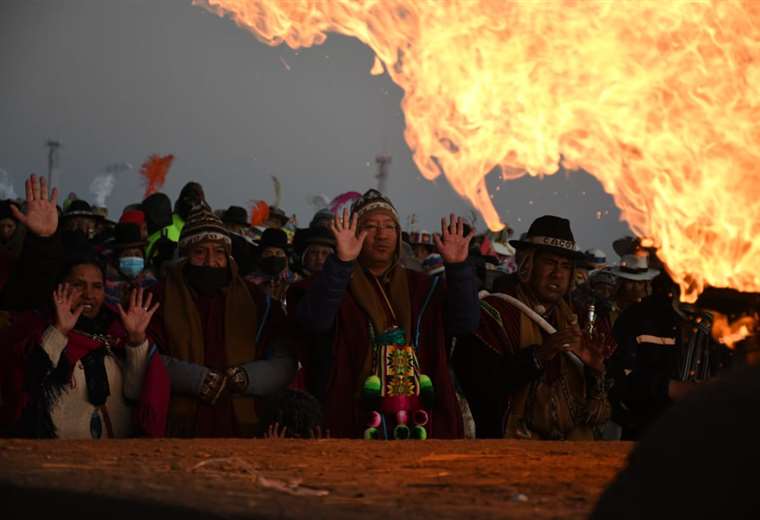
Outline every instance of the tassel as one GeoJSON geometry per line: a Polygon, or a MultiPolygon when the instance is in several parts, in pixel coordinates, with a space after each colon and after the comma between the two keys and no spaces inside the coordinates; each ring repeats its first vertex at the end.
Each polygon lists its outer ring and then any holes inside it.
{"type": "Polygon", "coordinates": [[[423,404],[424,408],[431,409],[434,407],[435,399],[435,395],[433,385],[431,379],[426,375],[422,374],[419,376],[420,392],[420,399],[423,404]]]}
{"type": "Polygon", "coordinates": [[[378,428],[381,426],[382,422],[382,418],[379,412],[377,411],[371,411],[367,426],[373,428],[378,428]]]}
{"type": "Polygon", "coordinates": [[[412,432],[412,438],[416,440],[427,440],[428,436],[426,428],[422,426],[417,425],[419,426],[415,426],[412,432]]]}
{"type": "Polygon", "coordinates": [[[414,424],[418,426],[426,426],[429,421],[429,417],[428,413],[424,410],[417,410],[414,414],[414,424]]]}
{"type": "Polygon", "coordinates": [[[411,432],[408,426],[400,424],[394,428],[393,432],[393,436],[395,440],[406,440],[410,438],[411,432]]]}

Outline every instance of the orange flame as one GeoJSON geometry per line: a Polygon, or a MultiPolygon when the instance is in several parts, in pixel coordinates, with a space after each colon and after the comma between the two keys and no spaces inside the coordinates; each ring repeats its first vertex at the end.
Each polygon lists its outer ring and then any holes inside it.
{"type": "Polygon", "coordinates": [[[145,183],[145,188],[144,199],[161,189],[165,183],[166,177],[173,161],[174,156],[170,154],[162,157],[156,154],[149,156],[140,168],[140,174],[143,178],[145,183]]]}
{"type": "Polygon", "coordinates": [[[556,0],[549,2],[490,0],[419,1],[415,0],[194,0],[219,15],[227,15],[269,45],[285,43],[294,48],[321,44],[329,31],[354,36],[369,46],[394,82],[404,90],[405,136],[422,175],[431,180],[444,173],[455,190],[480,210],[491,230],[503,226],[487,191],[485,175],[499,165],[504,179],[552,174],[560,167],[590,171],[613,197],[625,220],[639,236],[652,237],[686,301],[694,301],[706,285],[760,292],[760,182],[760,2],[753,0],[688,0],[616,2],[605,0],[556,0]]]}
{"type": "Polygon", "coordinates": [[[718,313],[714,313],[712,331],[712,335],[716,340],[730,348],[734,348],[735,344],[745,339],[753,334],[758,322],[757,316],[744,316],[730,323],[725,315],[718,313]]]}

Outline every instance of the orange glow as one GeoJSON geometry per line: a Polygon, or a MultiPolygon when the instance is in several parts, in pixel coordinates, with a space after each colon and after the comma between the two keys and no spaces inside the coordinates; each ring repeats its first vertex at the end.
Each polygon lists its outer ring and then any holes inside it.
{"type": "Polygon", "coordinates": [[[590,171],[613,197],[624,218],[639,236],[651,237],[687,301],[694,301],[706,285],[760,292],[760,119],[760,2],[753,0],[688,0],[612,2],[607,0],[510,1],[504,0],[194,0],[212,11],[230,18],[268,44],[297,48],[323,43],[329,31],[356,37],[370,47],[378,58],[371,72],[380,73],[380,64],[405,93],[402,104],[406,119],[405,137],[423,176],[432,180],[443,173],[456,191],[477,207],[492,230],[503,226],[486,187],[485,175],[499,165],[504,179],[553,174],[560,167],[590,171]]]}
{"type": "Polygon", "coordinates": [[[712,331],[712,335],[716,340],[730,348],[734,348],[735,344],[743,340],[753,334],[758,321],[756,316],[746,316],[729,323],[727,317],[718,313],[714,313],[712,331]]]}

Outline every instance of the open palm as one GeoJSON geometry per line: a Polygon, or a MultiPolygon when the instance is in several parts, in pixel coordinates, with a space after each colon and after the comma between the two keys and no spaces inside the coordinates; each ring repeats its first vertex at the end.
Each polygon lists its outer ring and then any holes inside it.
{"type": "Polygon", "coordinates": [[[55,326],[62,334],[66,335],[75,327],[78,320],[82,313],[84,308],[80,306],[79,308],[75,309],[73,307],[80,294],[79,290],[72,287],[68,284],[60,284],[55,290],[53,294],[53,300],[56,317],[55,326]]]}
{"type": "Polygon", "coordinates": [[[451,214],[449,218],[449,224],[446,223],[446,218],[441,218],[441,236],[435,235],[434,240],[439,252],[445,263],[459,263],[463,262],[467,259],[469,251],[469,245],[475,233],[473,228],[466,236],[464,233],[464,222],[462,218],[451,214]]]}
{"type": "Polygon", "coordinates": [[[44,177],[37,178],[34,174],[25,182],[26,202],[26,214],[22,213],[19,209],[12,205],[11,210],[15,218],[22,223],[33,233],[41,237],[50,237],[56,232],[58,225],[58,211],[56,205],[58,193],[55,187],[49,197],[47,181],[44,177]]]}
{"type": "Polygon", "coordinates": [[[331,229],[336,239],[336,249],[338,258],[345,262],[353,261],[359,256],[368,232],[363,231],[357,235],[358,217],[355,213],[350,219],[349,217],[348,210],[344,208],[342,218],[336,216],[331,225],[331,229]]]}
{"type": "Polygon", "coordinates": [[[158,302],[151,307],[153,296],[150,292],[145,296],[143,287],[138,289],[133,289],[130,295],[130,303],[129,308],[126,312],[119,303],[117,307],[123,324],[127,332],[128,342],[132,345],[140,345],[146,340],[146,330],[154,313],[155,313],[159,306],[158,302]]]}

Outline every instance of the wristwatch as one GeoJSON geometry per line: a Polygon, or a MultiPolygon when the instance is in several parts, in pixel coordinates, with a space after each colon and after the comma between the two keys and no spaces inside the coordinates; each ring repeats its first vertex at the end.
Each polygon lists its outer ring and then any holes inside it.
{"type": "Polygon", "coordinates": [[[231,392],[238,395],[246,394],[249,384],[249,378],[245,369],[239,366],[227,369],[226,374],[229,381],[231,392]]]}
{"type": "Polygon", "coordinates": [[[228,379],[227,375],[215,370],[209,370],[201,386],[199,397],[201,401],[211,405],[215,404],[223,392],[227,385],[228,379]]]}

